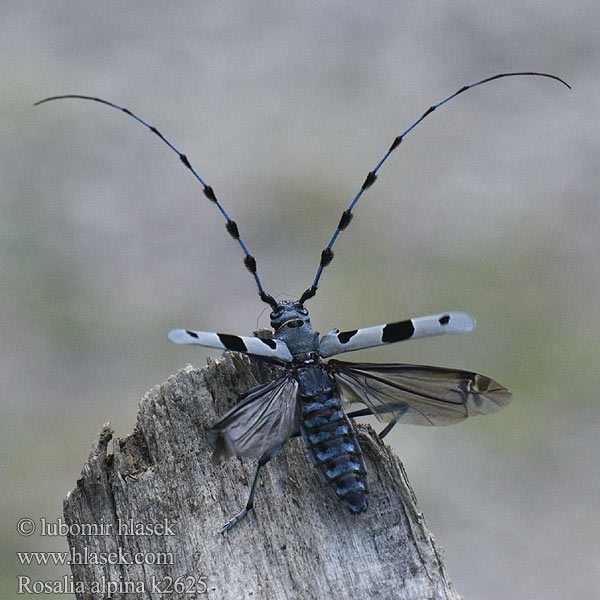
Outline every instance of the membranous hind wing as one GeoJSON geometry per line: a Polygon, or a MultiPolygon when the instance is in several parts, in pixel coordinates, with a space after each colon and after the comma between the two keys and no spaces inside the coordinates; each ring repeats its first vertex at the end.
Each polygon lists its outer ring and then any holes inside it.
{"type": "Polygon", "coordinates": [[[504,387],[488,377],[471,372],[437,367],[415,365],[354,363],[330,360],[327,367],[334,376],[343,401],[348,404],[361,403],[366,405],[378,420],[388,423],[402,423],[422,425],[450,425],[471,416],[490,414],[507,405],[512,399],[512,394],[504,387]]]}
{"type": "Polygon", "coordinates": [[[219,461],[235,455],[250,458],[259,458],[283,443],[299,431],[300,413],[297,397],[298,383],[287,374],[281,378],[269,383],[255,387],[240,397],[239,403],[230,410],[210,429],[210,439],[215,448],[213,459],[219,461]]]}

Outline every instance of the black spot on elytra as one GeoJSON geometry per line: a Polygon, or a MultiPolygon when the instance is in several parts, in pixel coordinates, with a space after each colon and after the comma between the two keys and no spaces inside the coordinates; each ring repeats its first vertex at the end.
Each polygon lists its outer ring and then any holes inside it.
{"type": "Polygon", "coordinates": [[[383,328],[382,341],[385,343],[392,343],[411,338],[414,333],[414,326],[410,320],[409,320],[388,324],[383,328]]]}
{"type": "Polygon", "coordinates": [[[266,345],[270,347],[272,349],[276,349],[277,345],[275,341],[271,339],[257,338],[266,345]]]}
{"type": "Polygon", "coordinates": [[[357,330],[351,330],[353,331],[348,331],[339,333],[337,337],[340,342],[340,343],[344,344],[348,343],[353,336],[357,333],[357,330]]]}
{"type": "Polygon", "coordinates": [[[441,326],[442,325],[446,325],[448,324],[450,320],[450,316],[449,315],[445,315],[441,317],[438,320],[441,326]]]}
{"type": "Polygon", "coordinates": [[[246,352],[247,348],[243,341],[240,337],[234,335],[217,333],[218,337],[225,347],[227,349],[233,351],[242,352],[246,352]]]}
{"type": "Polygon", "coordinates": [[[198,335],[194,332],[189,330],[186,330],[186,333],[190,336],[196,339],[198,339],[198,335]]]}

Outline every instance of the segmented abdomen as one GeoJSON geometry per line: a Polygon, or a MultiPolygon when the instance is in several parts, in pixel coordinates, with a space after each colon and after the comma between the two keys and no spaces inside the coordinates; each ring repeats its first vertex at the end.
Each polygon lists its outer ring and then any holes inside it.
{"type": "Polygon", "coordinates": [[[353,512],[364,512],[367,508],[367,474],[361,450],[350,422],[341,407],[341,402],[333,379],[322,365],[298,368],[299,394],[301,402],[301,433],[312,461],[323,481],[339,500],[353,512]]]}

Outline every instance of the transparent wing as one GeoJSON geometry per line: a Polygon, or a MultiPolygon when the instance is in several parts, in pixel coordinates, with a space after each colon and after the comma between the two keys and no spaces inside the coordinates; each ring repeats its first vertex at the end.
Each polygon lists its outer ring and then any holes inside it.
{"type": "Polygon", "coordinates": [[[300,416],[297,395],[298,383],[287,375],[270,383],[253,388],[240,397],[240,402],[224,415],[222,419],[210,429],[210,438],[215,448],[213,459],[217,461],[229,458],[234,455],[250,458],[258,458],[284,442],[299,431],[300,416]]]}
{"type": "Polygon", "coordinates": [[[364,403],[380,421],[425,425],[450,425],[471,416],[493,413],[512,401],[512,394],[505,388],[488,377],[471,372],[436,367],[415,365],[354,363],[330,360],[327,366],[335,378],[343,401],[349,404],[364,403]]]}

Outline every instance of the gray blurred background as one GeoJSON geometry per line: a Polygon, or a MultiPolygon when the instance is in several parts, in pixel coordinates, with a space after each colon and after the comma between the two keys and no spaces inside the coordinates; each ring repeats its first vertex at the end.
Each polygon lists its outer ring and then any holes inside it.
{"type": "Polygon", "coordinates": [[[600,205],[598,201],[600,145],[600,10],[596,1],[508,2],[236,2],[4,2],[0,9],[0,46],[3,66],[0,271],[2,417],[1,422],[2,599],[15,596],[17,574],[56,580],[67,570],[18,566],[16,551],[68,549],[64,538],[18,537],[15,524],[20,517],[56,519],[103,422],[110,421],[120,438],[132,431],[140,397],[187,363],[202,366],[209,352],[169,344],[165,333],[174,326],[246,334],[269,321],[237,246],[225,232],[223,219],[173,153],[133,119],[98,104],[71,100],[32,108],[33,101],[64,92],[97,95],[129,107],[150,121],[186,153],[238,223],[269,293],[296,298],[312,281],[319,257],[344,209],[392,140],[427,108],[465,84],[502,71],[531,70],[552,72],[568,80],[574,90],[543,78],[504,79],[462,94],[415,129],[384,166],[377,184],[360,200],[353,223],[337,242],[335,263],[325,271],[317,297],[308,304],[315,327],[323,333],[449,310],[468,310],[479,322],[470,335],[418,341],[351,355],[347,359],[431,364],[475,370],[495,378],[514,392],[515,402],[502,413],[449,428],[398,427],[388,439],[402,459],[458,591],[470,600],[592,598],[600,585],[598,360],[600,356],[600,205]]]}

